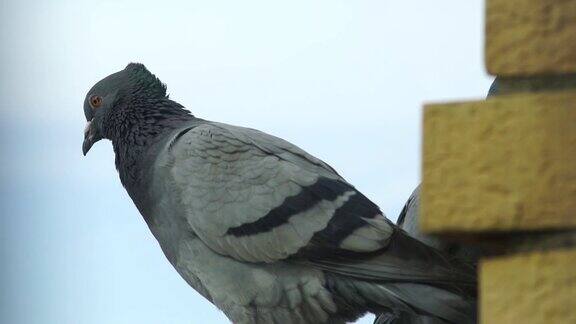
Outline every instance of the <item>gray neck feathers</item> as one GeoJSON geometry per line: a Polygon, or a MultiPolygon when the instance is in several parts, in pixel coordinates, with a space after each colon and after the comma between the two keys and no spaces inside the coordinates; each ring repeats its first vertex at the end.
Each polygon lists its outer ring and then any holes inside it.
{"type": "Polygon", "coordinates": [[[119,173],[122,184],[127,188],[130,194],[142,186],[145,177],[146,167],[152,163],[152,157],[148,156],[150,147],[161,140],[174,129],[179,127],[195,118],[179,104],[166,98],[158,99],[144,99],[120,106],[110,118],[106,132],[106,137],[112,140],[116,158],[116,167],[119,173]]]}

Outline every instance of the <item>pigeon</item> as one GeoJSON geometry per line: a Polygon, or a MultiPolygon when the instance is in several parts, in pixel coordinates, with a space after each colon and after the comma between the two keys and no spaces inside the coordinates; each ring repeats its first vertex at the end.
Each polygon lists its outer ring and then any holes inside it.
{"type": "Polygon", "coordinates": [[[201,295],[217,307],[234,323],[345,323],[353,321],[367,313],[380,313],[425,315],[447,323],[474,323],[476,275],[464,264],[410,236],[384,216],[378,207],[326,163],[285,140],[256,130],[197,118],[180,104],[170,99],[165,85],[142,64],[130,63],[123,69],[97,82],[87,93],[83,107],[87,122],[82,150],[84,155],[102,138],[112,142],[120,180],[171,264],[183,279],[201,295]]]}
{"type": "MultiPolygon", "coordinates": [[[[419,185],[413,192],[405,204],[397,220],[397,225],[401,228],[405,230],[408,234],[426,244],[439,250],[444,251],[475,267],[478,260],[480,251],[476,247],[452,243],[447,243],[436,238],[422,233],[419,229],[418,225],[420,198],[421,189],[419,185]]],[[[487,98],[495,96],[499,94],[501,81],[497,77],[492,83],[487,94],[487,98]]]]}
{"type": "Polygon", "coordinates": [[[499,77],[495,78],[489,89],[487,96],[489,98],[500,94],[501,92],[501,84],[502,82],[499,77]]]}
{"type": "MultiPolygon", "coordinates": [[[[468,265],[472,269],[476,269],[481,252],[480,248],[476,246],[456,243],[448,243],[437,238],[423,233],[420,230],[418,224],[421,189],[419,185],[411,194],[400,213],[397,219],[397,225],[408,234],[429,246],[433,247],[468,265]]],[[[428,323],[432,324],[438,321],[434,318],[422,315],[418,316],[411,314],[405,314],[384,313],[376,318],[374,324],[401,323],[419,323],[424,324],[428,323]]],[[[496,77],[488,90],[487,98],[495,96],[499,94],[501,81],[496,77]]]]}
{"type": "Polygon", "coordinates": [[[429,246],[449,254],[449,255],[458,259],[472,268],[476,268],[480,254],[480,250],[477,246],[456,243],[443,241],[438,238],[422,233],[419,229],[418,223],[420,202],[421,189],[419,185],[411,195],[402,210],[397,220],[397,225],[410,235],[429,246]]]}

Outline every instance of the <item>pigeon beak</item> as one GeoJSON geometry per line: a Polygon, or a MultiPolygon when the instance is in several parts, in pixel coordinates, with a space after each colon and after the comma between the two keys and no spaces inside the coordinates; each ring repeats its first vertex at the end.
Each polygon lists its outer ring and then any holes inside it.
{"type": "Polygon", "coordinates": [[[87,122],[84,132],[84,139],[82,147],[83,155],[86,156],[86,155],[93,145],[95,143],[99,140],[101,139],[101,137],[96,135],[95,132],[96,134],[94,127],[92,127],[92,120],[91,120],[87,122]]]}

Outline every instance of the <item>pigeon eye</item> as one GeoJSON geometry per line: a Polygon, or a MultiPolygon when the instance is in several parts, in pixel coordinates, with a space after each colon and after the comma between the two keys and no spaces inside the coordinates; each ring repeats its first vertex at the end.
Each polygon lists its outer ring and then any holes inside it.
{"type": "Polygon", "coordinates": [[[96,108],[100,107],[102,103],[102,99],[100,96],[94,95],[90,97],[89,101],[90,105],[92,108],[96,108]]]}

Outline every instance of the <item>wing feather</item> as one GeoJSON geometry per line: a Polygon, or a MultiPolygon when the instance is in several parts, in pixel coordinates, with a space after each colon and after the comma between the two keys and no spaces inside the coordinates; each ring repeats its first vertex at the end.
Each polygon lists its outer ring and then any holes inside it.
{"type": "MultiPolygon", "coordinates": [[[[239,260],[253,262],[272,262],[293,256],[304,250],[314,248],[322,253],[333,253],[346,248],[361,252],[382,247],[392,230],[374,231],[374,227],[364,220],[378,216],[385,220],[378,208],[336,173],[330,166],[288,142],[255,130],[216,123],[208,123],[178,133],[169,145],[170,163],[164,163],[169,169],[168,175],[172,181],[188,222],[196,234],[210,247],[219,253],[231,256],[239,260]],[[342,241],[361,226],[368,226],[366,230],[356,233],[354,239],[347,240],[347,246],[341,246],[342,241]]],[[[387,220],[380,222],[386,226],[391,226],[387,220]]]]}

